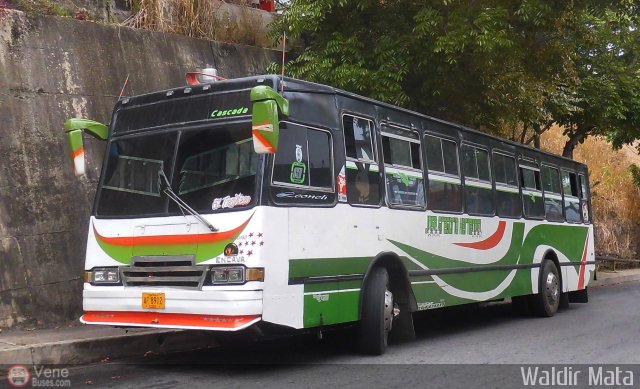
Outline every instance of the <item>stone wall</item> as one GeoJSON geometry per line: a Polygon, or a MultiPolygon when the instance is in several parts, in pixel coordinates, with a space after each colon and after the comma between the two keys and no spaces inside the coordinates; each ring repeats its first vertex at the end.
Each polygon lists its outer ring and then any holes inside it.
{"type": "Polygon", "coordinates": [[[129,77],[127,94],[137,94],[184,85],[184,75],[187,71],[208,66],[217,68],[221,76],[231,78],[264,73],[268,64],[279,59],[277,52],[250,47],[199,40],[170,34],[155,33],[55,17],[26,18],[22,12],[8,11],[0,16],[0,327],[48,327],[75,322],[81,313],[82,274],[89,215],[105,144],[87,139],[88,178],[80,180],[73,176],[69,151],[63,129],[64,121],[71,117],[84,117],[107,123],[125,79],[129,77]]]}

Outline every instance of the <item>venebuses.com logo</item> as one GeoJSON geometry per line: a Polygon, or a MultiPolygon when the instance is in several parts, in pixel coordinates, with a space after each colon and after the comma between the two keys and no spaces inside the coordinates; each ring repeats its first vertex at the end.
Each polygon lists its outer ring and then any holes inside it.
{"type": "Polygon", "coordinates": [[[8,369],[7,376],[8,383],[13,387],[20,388],[29,386],[32,387],[71,387],[71,381],[69,378],[69,368],[51,368],[36,365],[32,367],[33,374],[26,365],[13,365],[8,369]]]}
{"type": "Polygon", "coordinates": [[[30,373],[27,367],[23,365],[15,365],[10,367],[8,371],[7,376],[8,381],[11,386],[20,388],[28,385],[30,381],[30,373]]]}

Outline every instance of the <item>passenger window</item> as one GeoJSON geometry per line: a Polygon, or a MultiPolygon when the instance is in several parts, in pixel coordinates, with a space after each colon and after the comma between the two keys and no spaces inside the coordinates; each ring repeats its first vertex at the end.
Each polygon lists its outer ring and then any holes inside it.
{"type": "Polygon", "coordinates": [[[402,138],[383,133],[382,135],[383,155],[385,166],[385,173],[387,200],[389,204],[394,205],[416,207],[423,207],[425,202],[423,175],[420,162],[420,144],[418,140],[409,138],[402,138]]]}
{"type": "Polygon", "coordinates": [[[272,181],[276,186],[296,186],[308,189],[333,190],[333,174],[331,144],[330,133],[286,122],[281,129],[280,143],[278,151],[275,156],[272,181]]]}
{"type": "Polygon", "coordinates": [[[544,197],[546,220],[553,221],[559,222],[564,221],[562,201],[562,196],[561,187],[558,168],[542,165],[542,180],[544,192],[544,197]]]}
{"type": "Polygon", "coordinates": [[[496,186],[496,195],[497,215],[504,217],[519,218],[522,214],[522,209],[516,173],[516,165],[515,158],[501,153],[493,152],[493,163],[496,186]]]}
{"type": "Polygon", "coordinates": [[[563,170],[561,172],[561,178],[564,196],[564,208],[566,221],[576,223],[581,222],[580,207],[580,200],[578,192],[578,186],[577,177],[575,173],[563,170]]]}
{"type": "Polygon", "coordinates": [[[375,162],[373,142],[373,121],[348,115],[343,115],[343,124],[345,139],[346,156],[363,161],[375,162]]]}
{"type": "Polygon", "coordinates": [[[522,197],[524,213],[525,217],[534,218],[544,218],[545,214],[545,208],[543,202],[541,181],[540,180],[540,171],[534,162],[521,161],[520,169],[520,173],[522,192],[522,197]]]}
{"type": "Polygon", "coordinates": [[[465,179],[465,203],[467,213],[471,215],[494,215],[493,195],[489,166],[488,150],[462,144],[461,149],[465,179]]]}
{"type": "Polygon", "coordinates": [[[346,182],[347,200],[349,204],[368,205],[379,205],[381,200],[380,193],[380,171],[376,161],[375,152],[374,124],[372,120],[348,115],[344,115],[342,120],[343,124],[346,158],[346,182]]]}
{"type": "Polygon", "coordinates": [[[429,194],[428,202],[430,209],[435,211],[456,212],[462,212],[462,198],[461,183],[458,162],[458,155],[457,144],[453,141],[429,135],[425,135],[425,142],[427,149],[427,161],[429,184],[429,194]]]}
{"type": "Polygon", "coordinates": [[[585,176],[581,174],[578,175],[581,191],[581,202],[582,218],[584,223],[589,223],[590,219],[590,214],[588,198],[587,185],[585,176]]]}

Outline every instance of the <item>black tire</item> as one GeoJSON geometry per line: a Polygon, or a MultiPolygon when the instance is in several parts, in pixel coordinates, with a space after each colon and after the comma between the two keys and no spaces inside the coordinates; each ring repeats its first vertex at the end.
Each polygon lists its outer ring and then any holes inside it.
{"type": "Polygon", "coordinates": [[[557,311],[559,307],[562,293],[561,292],[561,284],[558,270],[554,262],[550,260],[544,260],[544,261],[540,270],[539,287],[539,293],[531,296],[531,307],[535,316],[546,317],[552,317],[557,311]]]}
{"type": "Polygon", "coordinates": [[[380,355],[385,352],[393,319],[393,297],[388,288],[389,282],[389,278],[386,269],[378,267],[373,269],[367,278],[362,300],[361,315],[361,319],[359,325],[358,341],[360,350],[364,353],[372,355],[380,355]]]}

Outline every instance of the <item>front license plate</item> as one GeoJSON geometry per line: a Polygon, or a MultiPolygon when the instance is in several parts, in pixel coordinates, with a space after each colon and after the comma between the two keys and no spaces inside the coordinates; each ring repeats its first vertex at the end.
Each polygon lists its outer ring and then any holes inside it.
{"type": "Polygon", "coordinates": [[[142,293],[142,308],[147,309],[165,309],[165,293],[142,293]]]}

